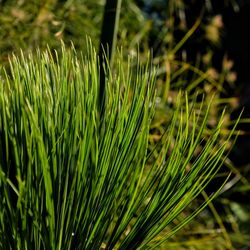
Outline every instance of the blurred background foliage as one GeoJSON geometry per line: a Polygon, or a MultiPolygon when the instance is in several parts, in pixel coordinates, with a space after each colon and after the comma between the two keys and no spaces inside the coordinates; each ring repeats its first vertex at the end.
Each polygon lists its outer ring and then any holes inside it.
{"type": "MultiPolygon", "coordinates": [[[[239,66],[235,65],[234,58],[234,43],[228,41],[230,34],[231,17],[237,17],[243,9],[249,8],[249,1],[243,1],[175,0],[123,0],[118,35],[118,47],[122,47],[124,56],[136,56],[138,53],[141,61],[146,61],[149,50],[153,52],[153,63],[158,66],[157,83],[158,88],[155,119],[151,129],[151,148],[155,146],[161,137],[175,107],[176,94],[180,90],[187,91],[191,99],[197,99],[197,112],[202,112],[199,108],[199,103],[203,101],[208,102],[213,98],[213,106],[206,131],[204,135],[204,141],[218,122],[217,118],[226,106],[227,118],[221,140],[227,135],[234,121],[241,111],[243,106],[247,106],[239,127],[240,134],[235,147],[225,160],[224,166],[213,182],[207,189],[208,193],[214,192],[214,187],[219,187],[227,175],[231,173],[229,181],[223,189],[220,196],[205,210],[183,231],[177,234],[168,244],[167,249],[202,249],[206,250],[227,249],[245,250],[250,249],[250,208],[249,199],[250,181],[249,147],[249,113],[247,94],[246,79],[239,81],[240,77],[239,66]]],[[[101,32],[103,12],[105,0],[0,0],[0,65],[6,65],[9,57],[13,52],[18,54],[21,49],[25,51],[44,48],[48,45],[55,50],[61,46],[61,39],[68,46],[72,41],[76,48],[84,51],[86,44],[86,36],[90,36],[97,49],[101,32]]],[[[207,193],[197,199],[197,205],[207,198],[207,193]]],[[[194,208],[190,207],[186,213],[191,213],[194,208]]],[[[236,57],[236,62],[241,60],[236,57]]],[[[241,45],[236,43],[236,47],[241,45]]]]}

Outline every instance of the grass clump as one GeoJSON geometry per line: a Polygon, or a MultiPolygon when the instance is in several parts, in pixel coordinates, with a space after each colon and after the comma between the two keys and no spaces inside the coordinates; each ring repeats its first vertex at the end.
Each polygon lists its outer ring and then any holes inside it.
{"type": "Polygon", "coordinates": [[[149,150],[148,144],[150,124],[154,114],[155,89],[154,84],[155,70],[148,65],[143,67],[138,64],[136,70],[132,69],[129,61],[125,66],[121,59],[117,58],[113,72],[106,68],[105,104],[104,113],[100,116],[99,107],[99,72],[98,59],[93,48],[89,45],[88,53],[79,55],[73,48],[68,50],[63,47],[60,56],[56,52],[48,50],[44,52],[39,51],[34,55],[13,57],[10,62],[10,72],[1,71],[0,84],[0,233],[0,249],[154,249],[167,240],[188,223],[214,196],[209,197],[206,202],[177,224],[173,222],[201,192],[219,169],[224,152],[227,147],[227,139],[221,145],[218,141],[223,120],[223,115],[198,155],[194,157],[194,153],[203,141],[202,135],[207,123],[210,106],[208,105],[205,114],[194,108],[185,95],[179,94],[175,110],[162,138],[154,149],[149,150]],[[157,152],[157,158],[152,162],[151,156],[157,152]]]}

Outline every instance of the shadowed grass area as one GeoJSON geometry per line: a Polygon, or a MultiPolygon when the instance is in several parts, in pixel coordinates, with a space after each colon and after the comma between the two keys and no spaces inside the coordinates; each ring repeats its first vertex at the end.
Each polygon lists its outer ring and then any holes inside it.
{"type": "Polygon", "coordinates": [[[200,111],[188,102],[188,96],[180,93],[177,97],[176,108],[171,115],[171,120],[154,150],[148,147],[150,125],[154,114],[155,92],[155,70],[149,65],[130,68],[131,58],[125,65],[119,56],[115,62],[114,71],[110,72],[107,66],[106,71],[107,82],[106,91],[105,113],[100,118],[99,109],[99,69],[97,56],[90,42],[87,50],[78,54],[74,48],[67,49],[63,46],[59,57],[57,52],[49,50],[32,55],[17,57],[13,56],[10,62],[10,74],[2,69],[0,77],[0,216],[0,249],[154,249],[174,235],[197,215],[217,193],[210,195],[203,204],[177,223],[173,223],[184,210],[202,191],[217,172],[222,162],[224,153],[233,130],[224,143],[219,142],[224,112],[204,144],[203,133],[207,125],[210,106],[204,103],[200,105],[200,111]],[[204,146],[197,156],[195,152],[203,142],[204,146]],[[156,238],[167,227],[161,239],[156,238]],[[154,162],[150,161],[154,152],[154,162]]]}

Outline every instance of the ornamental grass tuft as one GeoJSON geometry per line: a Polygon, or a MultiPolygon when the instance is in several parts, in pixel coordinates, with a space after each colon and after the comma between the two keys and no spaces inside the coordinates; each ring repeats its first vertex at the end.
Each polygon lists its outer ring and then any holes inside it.
{"type": "Polygon", "coordinates": [[[202,135],[207,123],[210,106],[204,103],[202,109],[206,108],[206,113],[200,112],[188,100],[186,95],[180,93],[177,99],[177,107],[171,116],[171,120],[161,139],[154,149],[149,149],[149,131],[155,108],[155,69],[149,65],[132,67],[133,58],[124,63],[123,59],[117,57],[112,70],[106,68],[105,104],[104,111],[100,116],[99,97],[99,71],[98,58],[90,43],[87,52],[83,53],[76,52],[74,48],[66,49],[63,45],[60,53],[48,49],[44,52],[38,50],[36,54],[12,56],[8,69],[1,69],[0,80],[0,249],[50,249],[54,250],[67,249],[93,250],[98,249],[118,249],[122,250],[145,249],[154,249],[169,239],[194,218],[218,192],[210,196],[206,202],[177,224],[173,222],[202,191],[214,176],[222,163],[228,140],[219,143],[220,130],[223,122],[223,116],[214,128],[210,137],[204,141],[202,135]],[[203,148],[198,155],[193,154],[202,143],[203,148]],[[152,161],[152,156],[156,151],[158,156],[152,161]]]}

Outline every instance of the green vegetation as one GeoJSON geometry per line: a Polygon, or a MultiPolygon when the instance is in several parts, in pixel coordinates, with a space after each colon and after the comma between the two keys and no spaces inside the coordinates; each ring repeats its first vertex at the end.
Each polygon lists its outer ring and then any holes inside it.
{"type": "Polygon", "coordinates": [[[88,1],[80,0],[14,1],[0,1],[0,62],[2,66],[0,78],[0,249],[191,249],[206,250],[240,249],[250,242],[247,231],[250,216],[245,206],[231,200],[230,195],[234,191],[243,193],[249,191],[249,181],[244,174],[246,170],[236,168],[227,156],[235,139],[235,124],[239,121],[230,121],[230,114],[237,105],[237,97],[226,98],[228,89],[233,89],[236,75],[232,70],[233,63],[225,56],[221,64],[221,71],[216,70],[213,64],[214,52],[219,45],[223,25],[219,15],[204,19],[202,15],[194,16],[188,22],[184,16],[189,7],[182,1],[170,0],[165,12],[167,17],[166,23],[160,31],[156,29],[152,20],[147,20],[134,1],[123,0],[119,27],[117,41],[120,51],[112,54],[113,62],[107,62],[111,55],[98,58],[93,48],[99,48],[102,23],[105,1],[99,0],[88,1]],[[204,49],[190,58],[188,53],[201,41],[207,41],[204,49]],[[154,49],[154,57],[148,57],[150,49],[154,49]],[[86,42],[86,36],[90,36],[92,42],[86,42]],[[105,100],[101,101],[104,91],[105,87],[105,100]],[[104,105],[100,111],[100,102],[104,105]]]}
{"type": "Polygon", "coordinates": [[[186,98],[184,110],[180,100],[186,96],[179,95],[177,108],[172,115],[172,120],[158,145],[159,151],[157,158],[152,165],[147,165],[153,152],[148,150],[149,130],[154,108],[154,69],[138,65],[135,73],[131,71],[130,63],[124,67],[121,59],[117,59],[116,75],[106,69],[109,76],[106,87],[107,99],[105,106],[105,113],[100,120],[98,105],[99,83],[96,56],[90,46],[88,51],[77,58],[75,50],[66,51],[63,47],[61,59],[56,53],[54,60],[51,51],[19,58],[13,57],[10,64],[11,71],[9,75],[3,70],[1,76],[0,115],[1,151],[0,165],[1,175],[0,189],[1,195],[0,232],[2,249],[75,249],[99,249],[103,246],[107,249],[152,249],[173,235],[191,220],[209,201],[214,195],[192,213],[175,226],[170,226],[176,218],[204,188],[217,172],[227,145],[227,141],[221,145],[217,142],[223,120],[223,116],[197,157],[192,157],[203,140],[202,134],[206,126],[210,107],[206,106],[207,111],[202,119],[202,124],[198,123],[200,116],[186,98]],[[161,240],[154,241],[155,237],[167,226],[171,227],[161,240]],[[172,146],[172,137],[176,133],[176,142],[172,146]]]}

